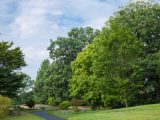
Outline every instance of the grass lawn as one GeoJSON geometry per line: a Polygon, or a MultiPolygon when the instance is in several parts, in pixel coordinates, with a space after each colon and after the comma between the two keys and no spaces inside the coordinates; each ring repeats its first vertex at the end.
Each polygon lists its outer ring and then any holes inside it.
{"type": "Polygon", "coordinates": [[[9,116],[3,119],[0,120],[45,120],[35,115],[33,115],[29,113],[25,112],[23,115],[17,116],[9,116]]]}
{"type": "Polygon", "coordinates": [[[71,113],[73,112],[68,113],[64,113],[56,111],[48,111],[49,114],[51,114],[64,118],[68,120],[160,120],[160,104],[155,104],[151,105],[148,105],[132,107],[128,108],[116,109],[112,110],[90,111],[82,113],[71,113]]]}

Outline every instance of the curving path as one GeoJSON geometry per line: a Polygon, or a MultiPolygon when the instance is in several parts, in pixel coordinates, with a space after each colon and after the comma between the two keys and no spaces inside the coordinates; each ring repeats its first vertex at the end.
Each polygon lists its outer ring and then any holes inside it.
{"type": "Polygon", "coordinates": [[[64,120],[64,119],[56,117],[52,115],[50,115],[42,111],[38,111],[40,112],[35,112],[31,113],[34,114],[45,119],[46,120],[64,120]]]}

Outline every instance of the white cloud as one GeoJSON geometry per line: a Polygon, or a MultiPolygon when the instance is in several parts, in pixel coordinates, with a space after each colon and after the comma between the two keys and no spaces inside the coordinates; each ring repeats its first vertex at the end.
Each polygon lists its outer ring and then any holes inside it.
{"type": "Polygon", "coordinates": [[[124,2],[129,0],[102,0],[104,1],[96,0],[0,0],[0,16],[1,20],[6,22],[0,22],[0,30],[5,27],[4,31],[0,31],[0,32],[4,33],[5,39],[10,40],[14,40],[15,46],[19,45],[24,52],[26,61],[28,66],[23,70],[33,77],[35,77],[37,71],[39,66],[43,59],[48,58],[48,51],[46,50],[49,45],[50,38],[56,39],[56,37],[64,35],[69,31],[71,27],[86,26],[90,26],[96,28],[101,28],[109,17],[113,14],[113,12],[117,10],[119,5],[126,3],[124,2]],[[16,2],[16,6],[12,5],[16,2]],[[67,18],[63,17],[67,16],[67,18]],[[77,18],[74,20],[72,19],[77,18]]]}
{"type": "Polygon", "coordinates": [[[41,50],[43,51],[39,51],[37,54],[37,56],[42,58],[45,59],[49,57],[48,55],[48,51],[46,50],[41,50]]]}
{"type": "Polygon", "coordinates": [[[103,27],[105,23],[108,18],[103,17],[105,18],[101,18],[88,22],[86,22],[84,26],[89,26],[96,29],[101,29],[102,25],[103,27]]]}
{"type": "Polygon", "coordinates": [[[14,34],[18,35],[22,38],[36,34],[37,34],[44,31],[48,28],[53,27],[51,28],[56,29],[58,28],[56,23],[53,20],[51,25],[50,20],[47,19],[48,15],[53,16],[53,17],[56,16],[62,15],[62,11],[58,10],[57,11],[57,6],[58,7],[56,2],[49,0],[23,0],[18,8],[18,10],[19,14],[15,17],[14,21],[11,23],[11,27],[13,31],[14,34]]]}
{"type": "Polygon", "coordinates": [[[78,16],[82,18],[84,22],[82,25],[83,26],[90,26],[94,28],[101,28],[108,19],[113,13],[115,11],[122,5],[125,0],[108,0],[104,1],[96,0],[69,0],[69,5],[67,9],[68,9],[68,13],[72,15],[78,16]]]}
{"type": "Polygon", "coordinates": [[[63,27],[58,25],[57,21],[53,20],[58,16],[66,15],[73,16],[78,16],[83,19],[84,23],[82,24],[85,26],[92,25],[93,27],[100,28],[108,18],[113,12],[110,11],[115,11],[117,8],[117,3],[116,5],[114,1],[102,2],[98,1],[100,0],[60,0],[62,1],[56,0],[22,0],[18,8],[18,14],[15,18],[13,22],[12,21],[11,26],[13,33],[21,37],[21,38],[25,38],[25,37],[37,34],[42,33],[47,30],[51,30],[57,33],[63,30],[63,27]],[[102,20],[103,24],[101,22],[102,20]],[[49,18],[51,17],[52,19],[49,18]]]}
{"type": "Polygon", "coordinates": [[[25,54],[27,58],[26,59],[27,61],[32,60],[41,60],[41,61],[49,57],[48,52],[46,49],[35,49],[35,46],[30,47],[24,48],[23,53],[25,54]]]}

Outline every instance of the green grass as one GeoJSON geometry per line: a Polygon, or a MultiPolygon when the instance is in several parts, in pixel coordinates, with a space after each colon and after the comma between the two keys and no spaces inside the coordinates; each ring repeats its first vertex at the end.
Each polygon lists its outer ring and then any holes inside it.
{"type": "Polygon", "coordinates": [[[49,114],[51,114],[64,118],[68,120],[160,120],[160,104],[154,104],[152,105],[137,106],[135,107],[126,108],[111,110],[107,110],[95,111],[91,111],[80,113],[74,113],[72,112],[68,113],[64,113],[56,111],[48,111],[49,114]]]}
{"type": "Polygon", "coordinates": [[[23,115],[17,116],[9,116],[3,119],[0,119],[1,120],[45,120],[35,115],[25,112],[23,115]]]}

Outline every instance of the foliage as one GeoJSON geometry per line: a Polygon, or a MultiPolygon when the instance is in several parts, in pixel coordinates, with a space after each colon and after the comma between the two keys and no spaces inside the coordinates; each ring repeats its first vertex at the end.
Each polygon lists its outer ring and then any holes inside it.
{"type": "Polygon", "coordinates": [[[160,26],[159,22],[160,14],[160,5],[153,1],[139,1],[135,2],[131,2],[127,5],[123,7],[112,16],[106,23],[100,32],[89,27],[83,28],[72,28],[67,37],[58,37],[57,40],[51,40],[51,44],[48,48],[51,60],[53,60],[51,64],[47,60],[43,62],[37,76],[35,87],[35,100],[41,103],[46,103],[47,99],[51,96],[55,98],[55,103],[59,104],[61,102],[65,100],[70,100],[71,98],[81,99],[87,101],[95,110],[97,106],[101,106],[109,108],[117,108],[127,106],[125,107],[136,105],[143,104],[160,102],[160,51],[160,26]]]}
{"type": "Polygon", "coordinates": [[[59,108],[63,110],[66,109],[68,109],[69,105],[70,107],[70,102],[68,101],[62,101],[64,102],[60,103],[59,108]]]}
{"type": "Polygon", "coordinates": [[[34,97],[33,93],[34,95],[33,91],[28,91],[30,92],[24,92],[19,95],[18,96],[14,101],[15,101],[15,104],[25,104],[27,100],[32,99],[34,99],[34,97]]]}
{"type": "Polygon", "coordinates": [[[24,78],[23,82],[24,84],[24,88],[21,88],[19,91],[19,93],[16,98],[14,98],[15,105],[16,104],[24,104],[26,100],[31,99],[33,99],[33,94],[34,80],[32,80],[30,76],[26,75],[24,78]]]}
{"type": "Polygon", "coordinates": [[[26,104],[30,109],[33,108],[34,108],[35,103],[33,99],[28,99],[27,101],[26,99],[26,104]]]}
{"type": "Polygon", "coordinates": [[[44,60],[42,63],[37,75],[34,92],[36,102],[42,103],[46,103],[48,98],[51,96],[55,98],[55,104],[58,104],[65,100],[69,99],[68,82],[72,74],[71,67],[71,63],[76,57],[78,52],[80,52],[85,46],[89,44],[98,33],[98,31],[94,31],[92,28],[88,27],[84,28],[74,28],[69,32],[67,37],[58,37],[57,40],[51,40],[51,44],[48,48],[50,54],[50,58],[54,61],[50,64],[48,60],[44,60]]]}
{"type": "Polygon", "coordinates": [[[98,34],[98,32],[89,27],[85,27],[87,28],[74,28],[68,33],[68,37],[58,37],[57,40],[52,40],[50,45],[48,49],[50,54],[50,57],[54,60],[51,66],[51,70],[52,74],[50,76],[48,81],[47,82],[48,88],[51,88],[48,90],[51,94],[52,97],[53,95],[56,99],[57,98],[61,99],[61,101],[68,99],[69,99],[68,82],[68,81],[71,77],[72,73],[71,68],[71,63],[76,57],[78,52],[79,52],[87,45],[92,42],[93,38],[98,34]]]}
{"type": "Polygon", "coordinates": [[[10,107],[12,102],[10,98],[6,97],[0,96],[0,118],[2,118],[6,116],[8,112],[8,108],[10,107]]]}
{"type": "Polygon", "coordinates": [[[131,71],[133,67],[132,67],[138,59],[137,58],[139,55],[140,50],[141,42],[138,41],[134,35],[132,35],[130,30],[124,27],[120,26],[116,23],[110,21],[110,28],[103,28],[103,29],[100,35],[96,38],[92,44],[85,49],[82,53],[78,54],[77,59],[72,63],[73,75],[71,80],[70,81],[71,91],[71,95],[79,97],[79,95],[84,94],[80,97],[82,97],[87,100],[90,100],[92,107],[96,106],[100,104],[100,101],[106,102],[106,97],[112,97],[110,98],[115,97],[114,93],[120,99],[125,99],[126,101],[125,94],[130,94],[124,92],[129,92],[128,87],[129,89],[128,83],[130,86],[129,82],[131,75],[132,74],[128,72],[131,71]]]}
{"type": "Polygon", "coordinates": [[[96,106],[94,105],[99,103],[97,102],[100,102],[99,97],[100,92],[97,88],[96,85],[97,85],[93,75],[93,70],[91,69],[93,62],[93,53],[96,51],[94,43],[90,45],[86,47],[88,48],[84,49],[81,53],[79,53],[75,61],[73,62],[72,63],[72,73],[73,71],[72,79],[70,79],[70,92],[72,97],[75,97],[81,99],[81,98],[85,100],[90,101],[90,104],[92,104],[92,106],[96,106]]]}
{"type": "Polygon", "coordinates": [[[47,59],[43,61],[39,70],[37,73],[37,75],[35,83],[34,94],[34,98],[36,103],[44,103],[42,104],[46,103],[47,104],[48,95],[47,92],[45,84],[47,79],[49,76],[49,72],[48,72],[50,67],[50,63],[48,59],[47,59]]]}
{"type": "Polygon", "coordinates": [[[48,100],[48,105],[54,105],[55,103],[55,98],[51,97],[49,97],[48,100]]]}
{"type": "Polygon", "coordinates": [[[61,98],[57,98],[59,97],[55,98],[54,104],[57,105],[58,105],[62,102],[61,98]]]}
{"type": "Polygon", "coordinates": [[[158,22],[159,14],[159,5],[153,2],[140,2],[132,2],[123,8],[112,16],[103,28],[99,35],[94,39],[93,43],[87,46],[82,52],[78,54],[76,58],[72,63],[72,77],[70,81],[70,90],[71,96],[82,99],[89,100],[93,108],[96,106],[101,105],[112,108],[138,104],[150,103],[154,103],[155,101],[159,101],[159,79],[157,66],[158,62],[158,58],[156,54],[159,49],[159,26],[158,22]],[[154,27],[152,30],[151,26],[154,27]],[[156,98],[154,97],[156,93],[156,98]]]}
{"type": "Polygon", "coordinates": [[[23,93],[25,93],[33,90],[34,86],[34,80],[32,79],[31,78],[29,75],[26,75],[24,78],[23,82],[25,86],[25,87],[20,89],[20,94],[23,93]]]}
{"type": "Polygon", "coordinates": [[[82,105],[82,103],[86,102],[83,100],[76,99],[72,99],[71,103],[73,107],[74,106],[78,106],[82,105]]]}
{"type": "Polygon", "coordinates": [[[79,112],[80,111],[79,106],[83,104],[81,103],[84,103],[84,100],[72,99],[71,104],[73,106],[73,110],[76,112],[79,112]]]}
{"type": "Polygon", "coordinates": [[[24,60],[24,56],[22,52],[19,47],[13,48],[13,42],[10,42],[12,43],[2,41],[1,43],[0,41],[0,94],[3,95],[12,97],[16,95],[20,89],[21,88],[25,86],[23,83],[23,80],[25,76],[24,74],[20,72],[21,68],[25,66],[26,65],[24,60]]]}
{"type": "Polygon", "coordinates": [[[137,98],[137,103],[143,104],[155,102],[158,102],[160,98],[160,92],[156,92],[160,90],[158,86],[160,86],[160,80],[156,72],[155,72],[157,68],[155,63],[157,63],[155,58],[153,61],[153,56],[159,51],[160,47],[160,26],[159,22],[160,12],[160,6],[159,4],[152,1],[139,1],[137,2],[133,2],[124,7],[124,8],[116,13],[111,19],[115,21],[123,26],[126,26],[130,28],[132,32],[136,35],[137,38],[143,41],[143,54],[139,63],[139,69],[134,73],[137,80],[140,84],[142,83],[146,83],[140,86],[139,90],[144,93],[140,95],[137,93],[134,95],[132,95],[136,97],[132,99],[135,99],[137,98]],[[139,101],[137,96],[140,96],[142,99],[139,101]],[[150,96],[152,96],[152,99],[150,99],[150,96]]]}

